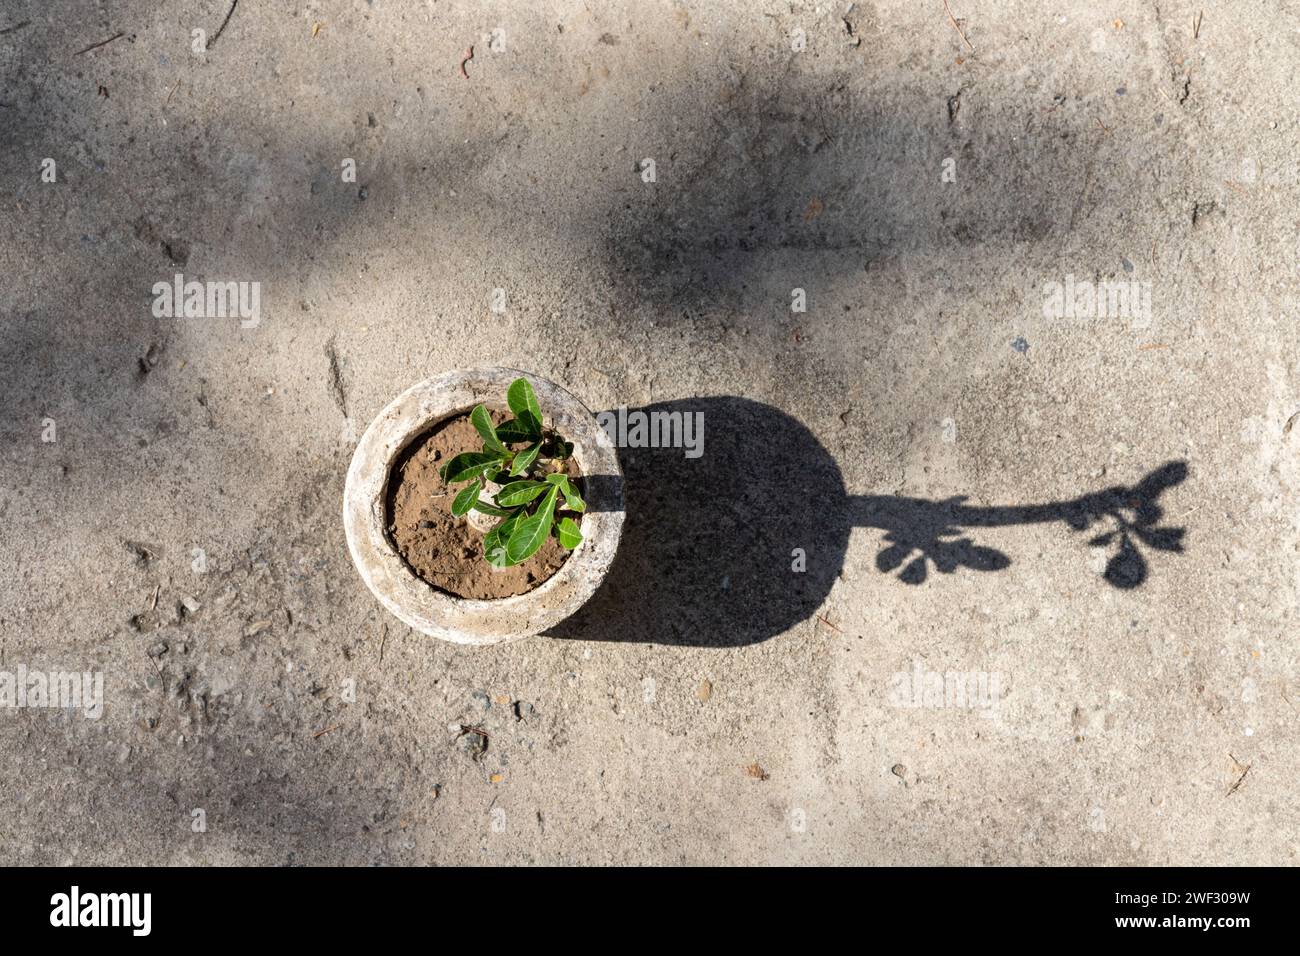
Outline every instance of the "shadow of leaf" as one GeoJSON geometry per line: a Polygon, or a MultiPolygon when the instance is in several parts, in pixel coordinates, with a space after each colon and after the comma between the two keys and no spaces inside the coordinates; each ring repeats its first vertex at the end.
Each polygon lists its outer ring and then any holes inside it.
{"type": "Polygon", "coordinates": [[[1128,534],[1124,533],[1121,537],[1120,549],[1108,562],[1104,575],[1106,581],[1117,588],[1130,589],[1138,587],[1145,581],[1148,571],[1147,563],[1139,551],[1133,544],[1128,534]]]}

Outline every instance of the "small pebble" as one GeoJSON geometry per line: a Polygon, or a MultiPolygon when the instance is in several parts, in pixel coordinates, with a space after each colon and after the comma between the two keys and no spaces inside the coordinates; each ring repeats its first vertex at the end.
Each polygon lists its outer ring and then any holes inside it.
{"type": "Polygon", "coordinates": [[[529,703],[521,701],[516,701],[513,706],[514,715],[517,721],[522,722],[530,719],[535,716],[537,712],[533,706],[529,703]]]}
{"type": "Polygon", "coordinates": [[[467,732],[459,739],[459,745],[461,750],[475,760],[481,759],[487,751],[488,745],[487,740],[482,734],[475,732],[467,732]]]}

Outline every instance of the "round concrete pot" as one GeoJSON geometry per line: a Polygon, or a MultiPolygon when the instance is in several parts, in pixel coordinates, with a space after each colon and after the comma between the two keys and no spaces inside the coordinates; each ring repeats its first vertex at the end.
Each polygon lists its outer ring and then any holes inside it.
{"type": "Polygon", "coordinates": [[[421,382],[399,395],[372,422],[361,439],[349,467],[344,494],[343,518],[350,553],[362,579],[383,605],[403,622],[423,633],[457,643],[481,645],[508,642],[543,632],[575,612],[598,588],[615,556],[624,520],[622,477],[615,447],[590,410],[575,396],[550,381],[506,367],[455,371],[421,382]],[[530,593],[493,600],[462,599],[440,590],[420,579],[396,551],[386,531],[386,498],[393,464],[407,446],[439,422],[467,412],[480,403],[503,407],[509,383],[520,376],[526,377],[535,390],[545,421],[574,445],[574,457],[584,480],[584,497],[588,505],[580,524],[584,539],[555,574],[530,593]]]}

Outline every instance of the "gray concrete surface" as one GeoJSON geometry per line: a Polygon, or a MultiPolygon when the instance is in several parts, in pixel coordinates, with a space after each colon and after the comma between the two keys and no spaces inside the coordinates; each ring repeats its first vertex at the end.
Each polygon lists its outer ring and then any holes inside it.
{"type": "Polygon", "coordinates": [[[1294,863],[1298,852],[1297,445],[1297,83],[1300,11],[1294,3],[950,2],[964,41],[939,0],[847,3],[240,2],[214,45],[228,2],[9,2],[0,9],[0,410],[0,669],[99,671],[105,680],[102,718],[56,709],[0,707],[0,847],[10,863],[1294,863]],[[729,440],[727,410],[760,408],[826,453],[808,467],[851,494],[1010,506],[1075,499],[1186,460],[1189,478],[1160,498],[1166,522],[1186,529],[1183,554],[1143,548],[1150,572],[1138,588],[1108,584],[1105,550],[1060,521],[960,532],[1011,559],[1004,570],[957,569],[913,585],[877,568],[882,530],[845,521],[821,537],[797,462],[775,492],[717,503],[727,528],[760,528],[764,559],[786,563],[798,547],[824,587],[748,590],[725,550],[675,556],[642,515],[640,570],[674,586],[600,599],[568,634],[497,649],[459,649],[412,634],[377,606],[348,562],[339,513],[344,472],[357,434],[393,394],[430,374],[479,363],[531,368],[602,408],[744,397],[759,406],[713,402],[707,429],[736,460],[698,459],[738,479],[786,460],[762,432],[729,440]],[[261,283],[261,320],[155,318],[152,285],[175,275],[261,283]],[[1151,310],[1138,318],[1045,316],[1046,286],[1067,279],[1149,283],[1151,310]],[[897,673],[997,675],[996,707],[903,707],[897,673]],[[490,735],[477,760],[459,725],[490,735]]]}

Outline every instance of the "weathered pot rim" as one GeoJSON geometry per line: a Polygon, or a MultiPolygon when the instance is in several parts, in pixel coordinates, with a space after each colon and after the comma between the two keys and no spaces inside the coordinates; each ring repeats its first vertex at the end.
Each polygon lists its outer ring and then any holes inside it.
{"type": "Polygon", "coordinates": [[[573,614],[597,589],[615,558],[624,518],[621,472],[616,449],[589,409],[578,398],[549,380],[515,369],[494,367],[452,371],[416,384],[397,396],[370,424],[356,448],[347,474],[343,505],[344,528],[354,564],[370,590],[389,611],[417,631],[449,641],[478,645],[508,642],[543,632],[573,614]],[[411,443],[441,421],[469,411],[480,402],[500,406],[510,382],[522,375],[533,385],[545,419],[574,445],[574,458],[586,481],[584,493],[588,508],[580,523],[584,539],[552,577],[526,594],[492,600],[460,599],[421,580],[395,549],[386,532],[385,503],[393,463],[411,443]]]}

